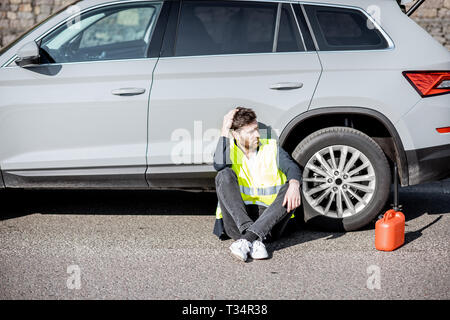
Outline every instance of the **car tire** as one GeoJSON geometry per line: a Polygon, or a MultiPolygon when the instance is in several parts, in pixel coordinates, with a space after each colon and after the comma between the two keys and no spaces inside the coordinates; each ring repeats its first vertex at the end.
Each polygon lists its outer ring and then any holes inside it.
{"type": "Polygon", "coordinates": [[[351,231],[359,229],[371,222],[380,212],[384,207],[389,196],[391,183],[390,167],[385,155],[379,145],[367,135],[355,129],[346,127],[329,127],[312,133],[299,143],[291,155],[299,164],[302,170],[302,200],[306,223],[322,230],[335,231],[351,231]]]}

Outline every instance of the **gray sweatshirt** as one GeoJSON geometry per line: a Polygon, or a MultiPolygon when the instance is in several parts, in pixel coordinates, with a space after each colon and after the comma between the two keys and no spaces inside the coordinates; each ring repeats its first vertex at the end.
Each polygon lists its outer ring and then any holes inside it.
{"type": "MultiPolygon", "coordinates": [[[[288,181],[292,179],[298,180],[301,184],[301,170],[295,161],[291,157],[283,148],[278,145],[278,151],[277,164],[279,168],[286,176],[288,181]]],[[[222,136],[219,139],[214,156],[214,167],[216,171],[220,171],[226,167],[231,167],[230,152],[230,139],[226,137],[222,136]]],[[[233,138],[233,143],[237,144],[233,138]]]]}

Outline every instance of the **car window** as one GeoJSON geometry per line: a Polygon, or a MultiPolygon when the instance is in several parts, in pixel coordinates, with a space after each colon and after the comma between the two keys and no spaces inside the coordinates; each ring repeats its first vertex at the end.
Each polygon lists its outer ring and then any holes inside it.
{"type": "Polygon", "coordinates": [[[175,50],[175,56],[182,56],[222,54],[256,53],[272,52],[275,28],[277,7],[277,3],[230,1],[182,1],[175,50]]]}
{"type": "Polygon", "coordinates": [[[286,52],[305,51],[303,43],[300,36],[298,23],[296,21],[293,14],[291,4],[283,4],[280,18],[280,22],[277,47],[277,52],[286,52]]]}
{"type": "Polygon", "coordinates": [[[24,32],[19,36],[12,42],[0,49],[0,56],[13,46],[23,39],[35,30],[48,21],[66,10],[70,7],[75,5],[82,0],[76,0],[69,3],[60,9],[53,13],[43,20],[37,23],[24,32]]]}
{"type": "Polygon", "coordinates": [[[381,33],[366,16],[361,11],[352,9],[312,5],[305,5],[306,10],[315,34],[320,50],[359,50],[382,49],[388,47],[388,43],[381,33]]]}
{"type": "Polygon", "coordinates": [[[66,23],[43,38],[40,43],[42,63],[56,63],[94,61],[120,59],[145,58],[153,29],[162,3],[148,3],[113,5],[92,10],[81,15],[79,19],[66,23]]]}

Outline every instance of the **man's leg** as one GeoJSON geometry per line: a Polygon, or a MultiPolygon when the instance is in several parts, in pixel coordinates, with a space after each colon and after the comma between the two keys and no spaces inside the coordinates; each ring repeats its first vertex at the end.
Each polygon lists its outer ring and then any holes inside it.
{"type": "Polygon", "coordinates": [[[232,169],[227,167],[217,173],[215,180],[217,195],[222,212],[224,228],[227,235],[236,240],[241,238],[246,229],[253,224],[253,221],[248,214],[246,207],[241,195],[236,174],[232,169]]]}
{"type": "MultiPolygon", "coordinates": [[[[294,214],[296,210],[295,208],[291,213],[288,214],[284,217],[277,223],[275,225],[272,229],[269,234],[270,235],[265,237],[269,238],[266,240],[269,242],[279,239],[284,233],[288,224],[291,220],[291,216],[293,212],[294,214]]],[[[259,216],[261,216],[267,207],[266,207],[259,205],[259,216]]]]}
{"type": "Polygon", "coordinates": [[[291,216],[292,212],[288,213],[286,208],[282,206],[286,192],[289,186],[286,182],[282,187],[278,193],[276,198],[270,206],[266,208],[259,218],[247,229],[259,236],[260,240],[264,239],[274,227],[277,223],[281,222],[285,222],[291,216]]]}

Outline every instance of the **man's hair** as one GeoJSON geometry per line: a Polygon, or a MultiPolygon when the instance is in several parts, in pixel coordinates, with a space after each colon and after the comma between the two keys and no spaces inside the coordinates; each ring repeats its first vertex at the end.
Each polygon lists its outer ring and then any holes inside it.
{"type": "Polygon", "coordinates": [[[231,127],[232,130],[238,130],[244,126],[255,122],[257,117],[255,113],[252,109],[243,107],[237,107],[238,111],[235,113],[231,127]]]}

